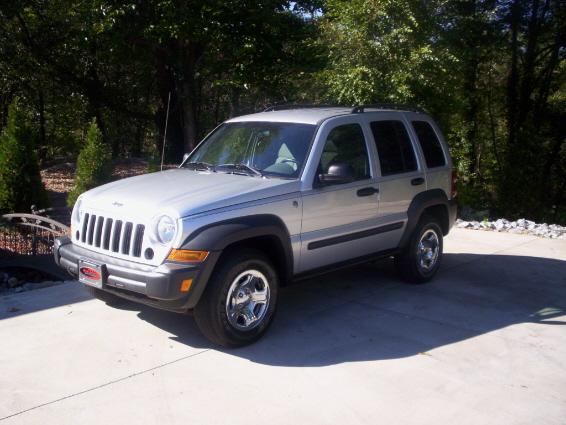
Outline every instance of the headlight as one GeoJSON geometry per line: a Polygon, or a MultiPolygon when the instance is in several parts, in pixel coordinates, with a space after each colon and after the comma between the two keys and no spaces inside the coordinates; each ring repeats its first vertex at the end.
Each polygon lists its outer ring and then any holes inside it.
{"type": "Polygon", "coordinates": [[[156,230],[157,236],[160,242],[164,244],[170,243],[174,238],[176,234],[177,228],[176,221],[172,218],[164,214],[158,221],[156,230]]]}
{"type": "Polygon", "coordinates": [[[83,217],[82,202],[80,199],[76,202],[74,209],[75,219],[78,222],[76,223],[80,223],[83,217]]]}

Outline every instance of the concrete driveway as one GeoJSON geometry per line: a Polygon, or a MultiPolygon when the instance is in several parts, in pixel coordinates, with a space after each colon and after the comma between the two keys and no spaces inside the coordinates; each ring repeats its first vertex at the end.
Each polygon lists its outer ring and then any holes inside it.
{"type": "Polygon", "coordinates": [[[438,277],[429,285],[411,286],[398,282],[389,262],[361,267],[287,288],[281,293],[279,314],[266,337],[256,345],[236,350],[220,350],[211,346],[199,334],[191,318],[127,304],[119,310],[87,297],[78,283],[0,298],[0,417],[8,424],[311,424],[566,424],[566,240],[547,240],[534,237],[455,229],[445,242],[445,259],[438,277]]]}

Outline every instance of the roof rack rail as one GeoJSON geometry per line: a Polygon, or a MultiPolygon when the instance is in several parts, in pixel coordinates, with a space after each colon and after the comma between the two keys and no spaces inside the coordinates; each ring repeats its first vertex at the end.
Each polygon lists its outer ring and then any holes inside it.
{"type": "Polygon", "coordinates": [[[341,107],[348,108],[351,106],[347,106],[328,104],[277,104],[268,107],[262,112],[268,112],[284,110],[295,109],[321,108],[336,107],[341,107]]]}
{"type": "Polygon", "coordinates": [[[409,105],[389,103],[378,103],[376,104],[359,105],[354,107],[351,112],[352,114],[359,113],[364,113],[366,108],[371,109],[389,109],[407,111],[419,113],[426,113],[426,111],[421,108],[409,105]]]}

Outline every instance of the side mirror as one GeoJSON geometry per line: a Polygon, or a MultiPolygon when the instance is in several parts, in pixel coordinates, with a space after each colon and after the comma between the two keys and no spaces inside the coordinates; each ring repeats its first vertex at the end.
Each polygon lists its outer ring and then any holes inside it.
{"type": "Polygon", "coordinates": [[[187,153],[186,152],[183,156],[182,163],[180,164],[182,164],[189,158],[189,154],[187,153]]]}
{"type": "Polygon", "coordinates": [[[351,165],[344,163],[331,164],[326,174],[319,174],[318,178],[320,185],[332,185],[349,183],[354,180],[354,171],[351,165]]]}

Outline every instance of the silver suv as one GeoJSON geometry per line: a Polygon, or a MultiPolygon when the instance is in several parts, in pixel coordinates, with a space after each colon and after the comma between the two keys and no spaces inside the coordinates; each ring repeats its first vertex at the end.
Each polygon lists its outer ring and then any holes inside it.
{"type": "Polygon", "coordinates": [[[79,197],[72,212],[72,235],[55,240],[54,255],[57,263],[86,285],[93,295],[109,303],[125,299],[176,312],[193,312],[199,328],[213,342],[227,346],[240,346],[258,339],[268,328],[276,309],[280,286],[340,267],[392,256],[403,279],[418,283],[431,279],[439,268],[444,238],[455,221],[455,180],[448,149],[435,122],[423,111],[380,105],[349,107],[274,107],[260,113],[230,119],[216,128],[191,152],[177,169],[129,178],[92,189],[79,197]]]}

